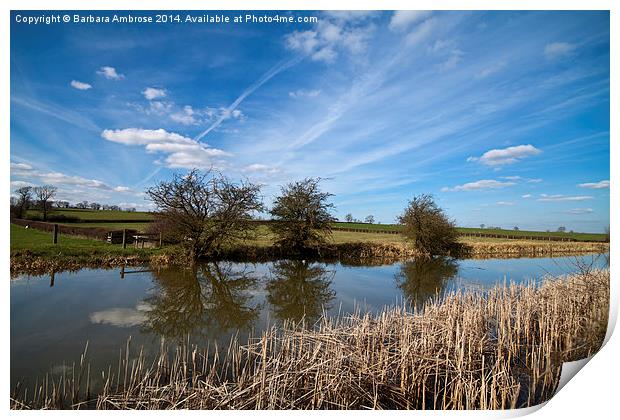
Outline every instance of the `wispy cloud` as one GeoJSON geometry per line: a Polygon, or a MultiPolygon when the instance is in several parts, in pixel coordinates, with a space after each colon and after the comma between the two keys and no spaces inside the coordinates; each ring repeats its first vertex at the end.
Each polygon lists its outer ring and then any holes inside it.
{"type": "Polygon", "coordinates": [[[277,64],[268,71],[259,79],[244,91],[242,93],[235,101],[226,108],[223,111],[217,119],[205,130],[195,137],[196,141],[200,140],[209,133],[220,126],[222,122],[234,115],[234,113],[239,105],[250,95],[274,77],[297,63],[301,60],[301,57],[295,57],[295,58],[283,61],[277,64]]]}
{"type": "Polygon", "coordinates": [[[76,80],[72,80],[70,83],[71,86],[76,89],[81,90],[87,90],[92,88],[92,85],[82,82],[76,80]]]}
{"type": "Polygon", "coordinates": [[[497,166],[517,163],[521,160],[528,157],[537,155],[542,152],[531,144],[524,145],[514,146],[503,149],[493,149],[486,152],[481,157],[470,157],[466,160],[470,162],[477,161],[489,166],[497,166]]]}
{"type": "Polygon", "coordinates": [[[575,215],[579,215],[590,214],[594,212],[595,211],[591,208],[575,208],[573,209],[568,210],[564,213],[575,215]]]}
{"type": "Polygon", "coordinates": [[[440,190],[444,192],[455,191],[473,191],[504,188],[515,185],[515,182],[504,182],[496,180],[480,180],[474,182],[466,183],[462,185],[458,185],[454,187],[444,187],[440,190]]]}
{"type": "Polygon", "coordinates": [[[584,183],[578,184],[578,187],[582,188],[593,189],[608,189],[610,186],[610,181],[608,180],[602,180],[602,181],[590,183],[584,183]]]}
{"type": "Polygon", "coordinates": [[[114,67],[108,66],[102,66],[96,73],[110,80],[120,80],[126,77],[122,74],[118,73],[116,69],[114,67]]]}
{"type": "Polygon", "coordinates": [[[392,31],[404,31],[412,25],[421,21],[425,19],[431,15],[430,11],[403,10],[399,10],[394,12],[390,20],[389,27],[392,31]]]}
{"type": "Polygon", "coordinates": [[[576,45],[571,43],[563,42],[555,42],[545,45],[544,52],[545,56],[549,59],[554,59],[563,57],[571,55],[575,51],[576,45]]]}
{"type": "Polygon", "coordinates": [[[306,97],[311,98],[317,97],[321,93],[321,89],[308,90],[302,89],[298,89],[300,90],[289,92],[289,96],[292,98],[302,98],[306,97]]]}
{"type": "Polygon", "coordinates": [[[589,196],[569,196],[560,194],[550,195],[545,194],[541,194],[537,201],[544,202],[551,202],[574,201],[584,201],[593,199],[595,197],[589,196]]]}

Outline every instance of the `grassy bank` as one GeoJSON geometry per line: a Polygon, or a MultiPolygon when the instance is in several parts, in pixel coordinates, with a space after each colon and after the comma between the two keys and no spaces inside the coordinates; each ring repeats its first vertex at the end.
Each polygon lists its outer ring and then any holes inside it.
{"type": "Polygon", "coordinates": [[[219,352],[186,347],[178,348],[172,356],[165,349],[153,360],[147,360],[142,351],[131,352],[128,344],[118,364],[105,372],[90,372],[85,358],[76,364],[73,373],[54,380],[46,377],[35,390],[16,389],[11,395],[11,408],[188,409],[497,409],[525,407],[542,403],[552,396],[558,384],[562,363],[590,356],[601,347],[606,331],[609,306],[609,270],[597,270],[548,280],[542,285],[512,285],[497,287],[488,293],[460,292],[426,304],[419,312],[411,313],[399,308],[387,309],[376,315],[360,314],[335,320],[322,318],[312,329],[291,325],[274,328],[242,345],[236,342],[219,352]],[[90,374],[103,377],[105,384],[99,394],[89,396],[90,374]]]}
{"type": "Polygon", "coordinates": [[[114,245],[101,241],[80,238],[64,235],[60,235],[58,244],[52,244],[52,237],[50,233],[11,224],[10,229],[10,237],[11,255],[10,262],[11,276],[23,273],[34,274],[41,274],[54,271],[76,270],[83,267],[110,267],[124,265],[137,265],[156,261],[164,256],[165,251],[157,249],[137,249],[131,248],[123,249],[121,245],[114,245]]]}
{"type": "MultiPolygon", "coordinates": [[[[111,267],[124,265],[157,264],[167,264],[172,261],[179,262],[173,247],[165,247],[161,249],[137,249],[130,246],[126,249],[119,245],[114,245],[101,241],[78,238],[66,235],[60,235],[58,244],[52,244],[52,234],[11,224],[11,274],[41,274],[52,271],[76,270],[83,267],[111,267]]],[[[420,255],[399,235],[335,231],[329,244],[318,249],[310,250],[303,257],[330,259],[338,260],[352,264],[370,264],[389,263],[420,255]]],[[[493,238],[461,238],[462,249],[457,257],[470,258],[530,257],[572,255],[608,252],[608,244],[598,243],[531,241],[503,241],[493,238]]],[[[260,226],[252,240],[229,246],[210,258],[237,260],[251,260],[264,261],[295,257],[289,249],[274,246],[274,236],[266,226],[260,226]]]]}

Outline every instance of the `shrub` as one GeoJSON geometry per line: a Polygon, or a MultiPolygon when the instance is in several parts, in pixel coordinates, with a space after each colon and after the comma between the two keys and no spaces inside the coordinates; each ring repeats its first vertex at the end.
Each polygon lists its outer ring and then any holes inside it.
{"type": "Polygon", "coordinates": [[[307,178],[302,181],[290,183],[281,188],[281,195],[276,197],[274,205],[270,212],[274,220],[272,230],[278,238],[277,243],[283,246],[287,246],[298,251],[309,248],[317,247],[325,243],[331,234],[332,224],[336,219],[332,216],[331,211],[335,206],[327,201],[332,194],[320,191],[320,179],[307,178]]]}
{"type": "Polygon", "coordinates": [[[403,214],[398,219],[399,223],[403,226],[403,233],[408,239],[413,241],[416,249],[426,255],[450,255],[458,250],[458,234],[455,223],[446,216],[442,209],[438,207],[431,195],[423,194],[413,198],[409,203],[403,214]]]}

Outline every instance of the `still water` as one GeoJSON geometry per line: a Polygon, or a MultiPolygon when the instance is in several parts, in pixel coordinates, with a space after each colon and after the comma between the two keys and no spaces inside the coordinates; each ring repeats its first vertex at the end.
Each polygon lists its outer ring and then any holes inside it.
{"type": "Polygon", "coordinates": [[[225,344],[237,330],[242,338],[252,331],[258,333],[268,325],[287,319],[314,321],[324,312],[333,316],[349,313],[357,307],[365,311],[376,311],[388,305],[401,305],[405,302],[421,302],[437,293],[466,288],[484,289],[506,281],[538,281],[545,275],[559,275],[578,271],[576,259],[599,268],[607,264],[604,256],[593,255],[583,257],[533,258],[512,259],[411,261],[379,266],[347,266],[343,264],[285,260],[267,263],[204,263],[193,270],[176,268],[151,270],[147,267],[122,270],[91,269],[40,276],[22,276],[11,280],[10,310],[11,314],[11,387],[19,381],[28,385],[47,373],[59,374],[70,369],[72,363],[78,361],[88,341],[87,359],[94,374],[115,364],[130,335],[132,348],[142,347],[147,355],[157,355],[162,337],[172,343],[189,337],[192,343],[203,345],[212,340],[225,344]]]}

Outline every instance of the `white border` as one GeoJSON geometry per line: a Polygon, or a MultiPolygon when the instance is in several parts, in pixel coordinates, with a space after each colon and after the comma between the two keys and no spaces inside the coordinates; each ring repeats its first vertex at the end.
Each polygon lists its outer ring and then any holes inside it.
{"type": "MultiPolygon", "coordinates": [[[[481,0],[471,1],[445,0],[440,2],[424,0],[417,1],[389,0],[378,2],[366,0],[314,0],[286,1],[214,0],[208,1],[186,0],[141,0],[94,0],[79,3],[68,0],[3,0],[0,7],[3,11],[0,33],[2,78],[0,82],[2,130],[1,152],[3,159],[0,166],[5,180],[0,219],[8,221],[9,178],[10,100],[10,41],[9,30],[10,10],[197,10],[390,10],[406,9],[431,10],[611,10],[611,89],[610,94],[611,138],[611,168],[610,214],[619,214],[618,173],[620,167],[618,144],[618,126],[616,118],[620,115],[618,108],[619,96],[617,81],[618,67],[618,46],[619,32],[618,3],[611,0],[519,0],[481,0]]],[[[616,333],[603,348],[574,379],[569,382],[544,408],[534,413],[531,418],[555,417],[560,418],[610,418],[615,407],[617,390],[619,344],[616,333]]],[[[100,412],[95,413],[63,412],[9,412],[9,416],[58,418],[66,416],[145,416],[151,417],[222,415],[232,418],[254,416],[274,418],[316,416],[315,412],[262,412],[225,413],[183,412],[168,413],[100,412]]],[[[493,418],[527,414],[521,410],[515,412],[390,412],[389,416],[400,417],[416,415],[430,415],[434,417],[475,418],[493,418]]],[[[9,288],[8,273],[9,237],[8,232],[1,237],[1,252],[5,257],[3,262],[6,275],[4,292],[1,296],[3,310],[2,335],[8,343],[9,332],[9,288]]],[[[611,321],[615,326],[618,304],[618,286],[616,278],[617,251],[612,248],[612,308],[611,321]]],[[[7,343],[2,349],[4,374],[0,395],[6,398],[4,407],[8,412],[9,380],[9,347],[7,343]]],[[[383,414],[376,412],[336,412],[325,415],[373,417],[383,414]]],[[[619,226],[612,220],[611,229],[613,238],[620,236],[619,226]]]]}

